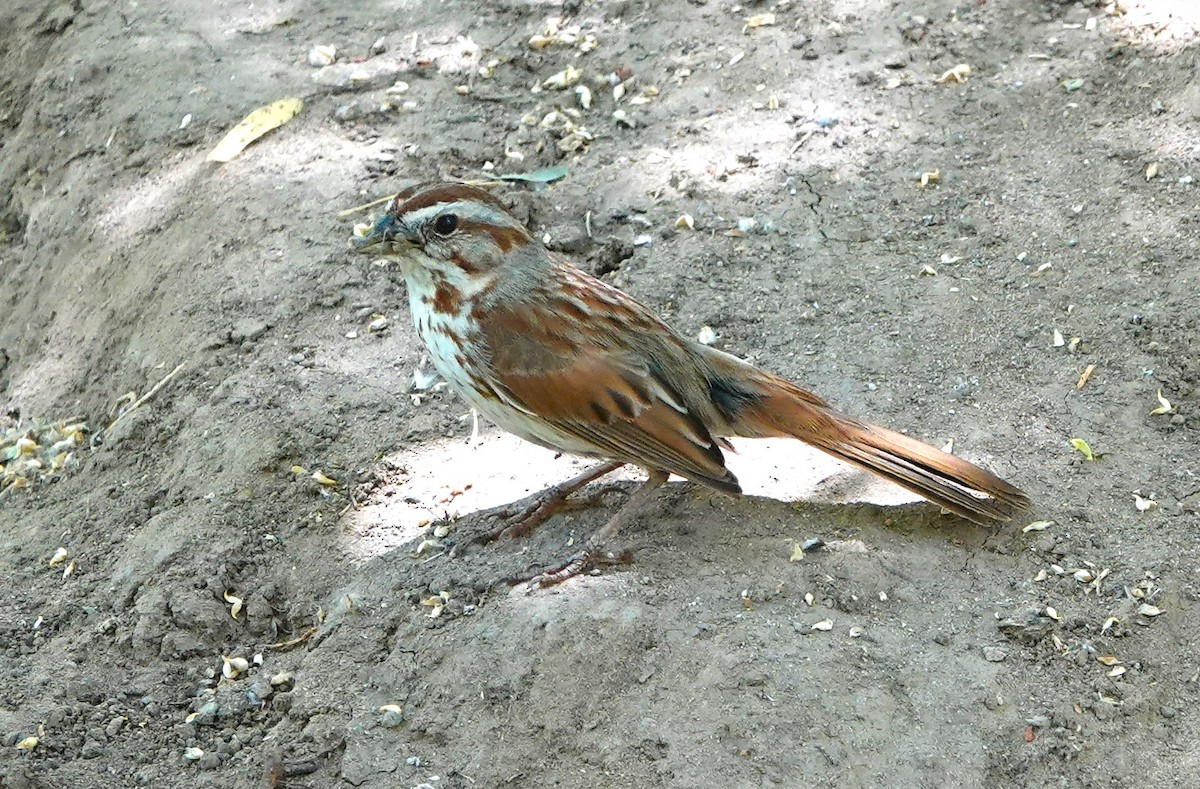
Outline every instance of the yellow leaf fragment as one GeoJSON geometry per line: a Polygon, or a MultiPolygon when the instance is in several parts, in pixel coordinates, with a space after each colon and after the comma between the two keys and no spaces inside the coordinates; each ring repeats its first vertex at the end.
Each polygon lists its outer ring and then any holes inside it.
{"type": "Polygon", "coordinates": [[[61,563],[66,560],[68,556],[68,550],[64,547],[60,547],[55,552],[49,561],[49,566],[53,567],[61,563]]]}
{"type": "Polygon", "coordinates": [[[1047,520],[1042,520],[1033,522],[1022,528],[1022,532],[1025,533],[1043,531],[1053,525],[1053,521],[1047,520]]]}
{"type": "Polygon", "coordinates": [[[919,179],[920,188],[926,188],[932,183],[938,182],[940,179],[940,169],[937,170],[922,172],[919,179]]]}
{"type": "Polygon", "coordinates": [[[1143,603],[1137,608],[1137,613],[1143,616],[1150,617],[1155,617],[1163,613],[1162,609],[1147,603],[1143,603]]]}
{"type": "Polygon", "coordinates": [[[1053,347],[1061,347],[1065,345],[1065,340],[1061,331],[1057,329],[1053,329],[1052,342],[1053,347]]]}
{"type": "Polygon", "coordinates": [[[1098,662],[1107,667],[1117,665],[1122,661],[1118,658],[1111,655],[1101,655],[1096,658],[1098,662]]]}
{"type": "Polygon", "coordinates": [[[692,215],[685,213],[679,216],[676,221],[674,227],[677,229],[681,229],[686,228],[694,231],[695,225],[692,215]]]}
{"type": "Polygon", "coordinates": [[[1156,394],[1159,405],[1150,411],[1150,415],[1160,415],[1173,413],[1175,409],[1168,399],[1163,396],[1161,389],[1159,389],[1156,394]]]}
{"type": "Polygon", "coordinates": [[[243,606],[243,599],[227,591],[222,594],[225,601],[231,604],[230,614],[232,619],[237,620],[240,612],[243,606]]]}
{"type": "Polygon", "coordinates": [[[233,127],[207,156],[207,162],[228,162],[238,155],[249,145],[267,133],[289,122],[303,108],[303,101],[298,98],[285,98],[254,110],[233,127]]]}
{"type": "Polygon", "coordinates": [[[1156,161],[1151,163],[1146,167],[1145,174],[1145,180],[1149,181],[1159,176],[1161,169],[1160,163],[1156,161]]]}
{"type": "Polygon", "coordinates": [[[954,83],[964,83],[972,72],[971,67],[967,64],[958,64],[945,72],[934,81],[941,84],[954,83]]]}
{"type": "Polygon", "coordinates": [[[62,577],[64,580],[68,578],[75,571],[77,564],[75,560],[71,560],[63,572],[62,577]]]}
{"type": "Polygon", "coordinates": [[[794,542],[792,546],[790,555],[789,562],[796,562],[804,559],[805,553],[800,542],[794,542]]]}
{"type": "Polygon", "coordinates": [[[1101,633],[1105,634],[1121,621],[1116,617],[1109,617],[1103,622],[1101,633]]]}
{"type": "Polygon", "coordinates": [[[307,469],[302,466],[298,465],[292,465],[289,470],[294,474],[298,475],[307,474],[307,469]]]}
{"type": "Polygon", "coordinates": [[[1071,446],[1081,453],[1086,461],[1095,461],[1095,456],[1088,442],[1080,438],[1072,438],[1070,441],[1071,446]]]}
{"type": "Polygon", "coordinates": [[[29,736],[16,743],[15,747],[20,750],[33,750],[39,743],[39,738],[35,736],[29,736]]]}

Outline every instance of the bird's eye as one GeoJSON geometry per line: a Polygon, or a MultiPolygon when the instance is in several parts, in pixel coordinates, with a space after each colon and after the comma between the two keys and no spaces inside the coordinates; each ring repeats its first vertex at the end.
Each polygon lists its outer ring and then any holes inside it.
{"type": "Polygon", "coordinates": [[[437,234],[443,236],[447,236],[454,232],[458,226],[458,217],[453,214],[442,214],[435,220],[434,229],[437,234]]]}

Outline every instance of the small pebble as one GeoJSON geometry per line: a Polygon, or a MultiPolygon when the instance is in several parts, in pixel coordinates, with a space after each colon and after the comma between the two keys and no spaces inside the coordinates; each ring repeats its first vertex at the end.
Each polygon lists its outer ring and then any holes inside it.
{"type": "Polygon", "coordinates": [[[104,748],[98,741],[91,739],[85,742],[80,751],[81,758],[88,759],[96,758],[104,754],[104,748]]]}
{"type": "Polygon", "coordinates": [[[992,645],[983,647],[982,652],[985,659],[990,662],[1001,662],[1007,659],[1009,653],[1007,649],[1001,646],[992,645]]]}
{"type": "Polygon", "coordinates": [[[1160,708],[1160,714],[1163,718],[1170,719],[1174,718],[1177,714],[1177,710],[1170,706],[1165,705],[1160,708]]]}

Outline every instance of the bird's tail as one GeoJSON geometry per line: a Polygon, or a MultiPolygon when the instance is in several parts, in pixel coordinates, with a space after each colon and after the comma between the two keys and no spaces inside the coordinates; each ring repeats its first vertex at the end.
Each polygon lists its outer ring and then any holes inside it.
{"type": "Polygon", "coordinates": [[[894,431],[862,421],[835,410],[818,397],[796,385],[734,359],[736,368],[720,360],[727,371],[738,373],[733,379],[718,375],[716,389],[725,386],[726,414],[735,435],[754,437],[795,437],[844,461],[866,469],[897,484],[966,519],[983,524],[1009,521],[1014,514],[1029,507],[1029,499],[1022,491],[989,472],[962,459],[894,431]]]}

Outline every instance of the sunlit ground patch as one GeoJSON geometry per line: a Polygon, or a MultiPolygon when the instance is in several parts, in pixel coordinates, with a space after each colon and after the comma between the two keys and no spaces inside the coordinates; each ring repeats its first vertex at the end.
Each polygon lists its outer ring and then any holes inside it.
{"type": "MultiPolygon", "coordinates": [[[[555,453],[504,433],[486,432],[475,445],[462,438],[433,440],[384,459],[386,481],[344,516],[350,554],[367,559],[406,544],[415,550],[425,540],[438,541],[434,525],[458,518],[520,499],[576,475],[595,462],[555,453]]],[[[735,453],[727,453],[727,464],[738,476],[746,495],[767,497],[783,501],[866,502],[882,505],[896,505],[919,500],[914,494],[852,468],[797,441],[782,439],[737,439],[735,453]]],[[[641,479],[644,475],[630,466],[604,478],[604,482],[641,479]]],[[[440,548],[429,542],[421,550],[432,555],[440,548]]]]}

